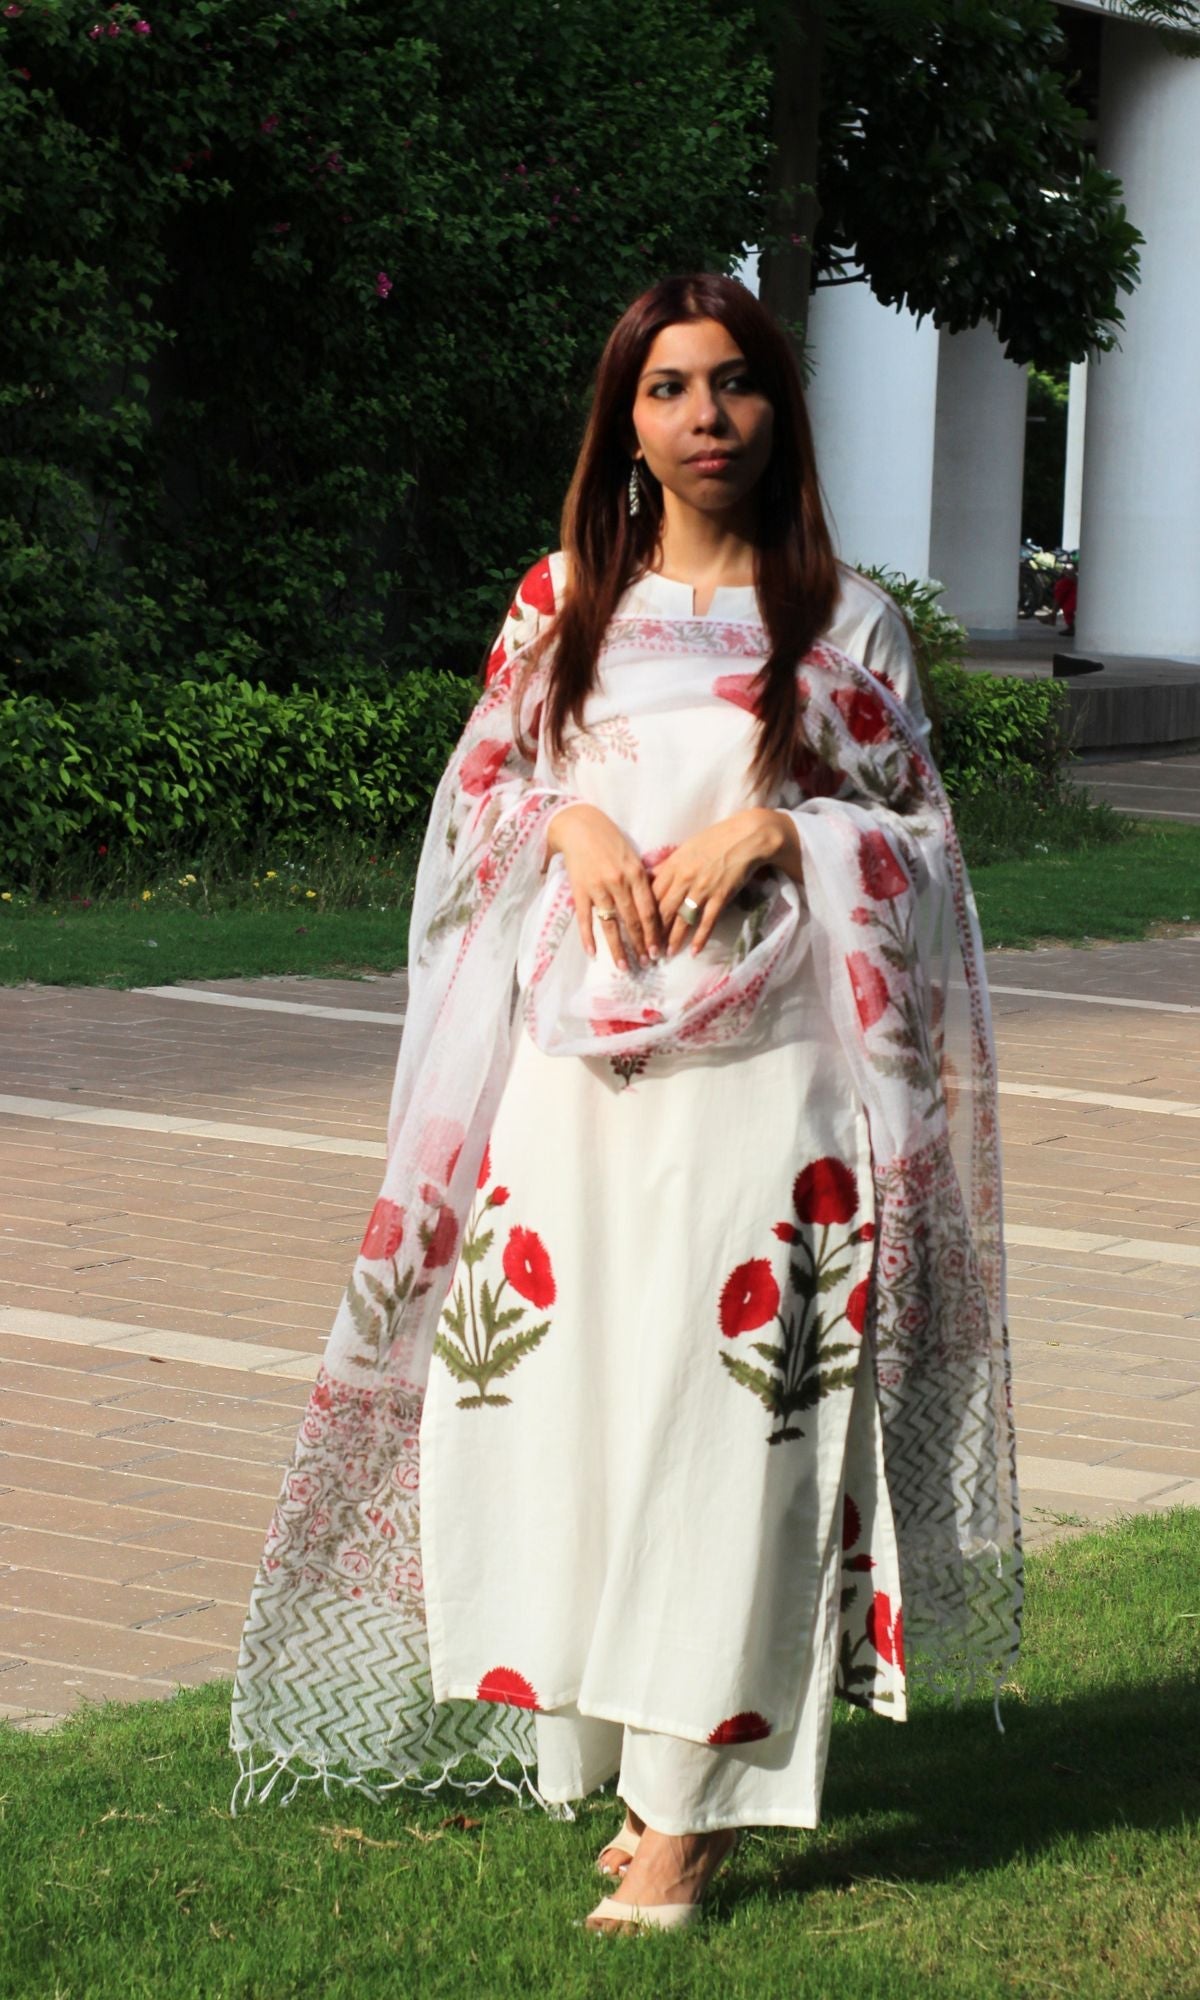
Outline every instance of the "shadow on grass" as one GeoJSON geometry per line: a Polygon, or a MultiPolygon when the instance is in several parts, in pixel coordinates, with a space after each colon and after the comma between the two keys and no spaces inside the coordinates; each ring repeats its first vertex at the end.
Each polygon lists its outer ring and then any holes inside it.
{"type": "MultiPolygon", "coordinates": [[[[998,1734],[988,1706],[920,1704],[905,1725],[863,1715],[834,1730],[820,1833],[785,1851],[773,1871],[775,1889],[802,1897],[818,1889],[843,1889],[867,1876],[917,1884],[1002,1869],[1010,1862],[1112,1829],[1168,1830],[1200,1817],[1200,1687],[1182,1677],[1153,1685],[1117,1685],[1059,1702],[1004,1700],[1005,1735],[998,1734]]],[[[753,1892],[748,1885],[739,1892],[736,1867],[719,1900],[731,1905],[753,1892]]]]}

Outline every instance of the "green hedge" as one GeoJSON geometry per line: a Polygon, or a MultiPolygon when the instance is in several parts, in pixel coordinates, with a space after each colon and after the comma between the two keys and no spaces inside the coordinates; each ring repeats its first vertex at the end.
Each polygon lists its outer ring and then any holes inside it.
{"type": "Polygon", "coordinates": [[[430,671],[407,675],[392,693],[377,699],[349,689],[327,697],[301,688],[282,695],[239,678],[170,684],[152,702],[114,698],[56,706],[40,694],[0,698],[0,865],[9,879],[34,882],[58,861],[104,846],[115,854],[133,848],[149,858],[219,842],[229,850],[248,849],[270,838],[319,840],[335,830],[374,842],[418,828],[477,691],[473,683],[430,671]]]}
{"type": "Polygon", "coordinates": [[[968,671],[954,662],[940,662],[929,669],[940,738],[940,769],[951,797],[969,796],[997,787],[1045,799],[1060,787],[1066,751],[1064,732],[1067,697],[1061,682],[1051,679],[1027,680],[968,671]]]}

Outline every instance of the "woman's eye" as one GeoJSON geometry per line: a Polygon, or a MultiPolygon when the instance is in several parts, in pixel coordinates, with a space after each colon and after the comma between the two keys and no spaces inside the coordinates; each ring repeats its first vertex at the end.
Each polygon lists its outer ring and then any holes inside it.
{"type": "MultiPolygon", "coordinates": [[[[725,379],[721,386],[723,390],[736,389],[754,391],[755,385],[752,377],[747,374],[739,374],[725,379]]],[[[671,392],[682,388],[682,384],[675,382],[662,382],[653,386],[649,393],[652,398],[659,399],[659,390],[671,392]]]]}

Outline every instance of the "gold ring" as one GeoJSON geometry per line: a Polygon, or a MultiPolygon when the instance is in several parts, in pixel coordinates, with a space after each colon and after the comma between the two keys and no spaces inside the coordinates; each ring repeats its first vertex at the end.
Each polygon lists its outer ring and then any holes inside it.
{"type": "Polygon", "coordinates": [[[595,910],[594,914],[602,921],[610,921],[615,919],[617,913],[613,910],[595,910]]]}

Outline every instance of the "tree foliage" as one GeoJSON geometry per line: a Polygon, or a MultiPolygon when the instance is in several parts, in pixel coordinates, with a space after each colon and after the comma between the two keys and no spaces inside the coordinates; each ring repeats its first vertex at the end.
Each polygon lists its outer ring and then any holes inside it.
{"type": "MultiPolygon", "coordinates": [[[[1119,297],[1136,283],[1138,231],[1127,217],[1117,179],[1097,166],[1086,139],[1084,111],[1071,100],[1065,44],[1051,0],[800,0],[791,21],[778,0],[759,0],[761,20],[779,41],[781,82],[821,51],[821,103],[812,271],[818,284],[863,277],[883,304],[904,304],[952,332],[991,319],[1011,359],[1052,367],[1114,345],[1122,322],[1119,297]]],[[[803,257],[784,235],[776,258],[803,257]]]]}
{"type": "Polygon", "coordinates": [[[599,345],[616,316],[647,282],[670,269],[733,269],[751,231],[765,154],[769,68],[747,9],[699,0],[589,0],[585,6],[526,0],[515,11],[490,0],[189,0],[187,7],[17,0],[0,14],[0,290],[0,681],[69,698],[162,673],[261,678],[269,684],[377,685],[418,664],[474,669],[521,564],[551,545],[599,345]]]}

